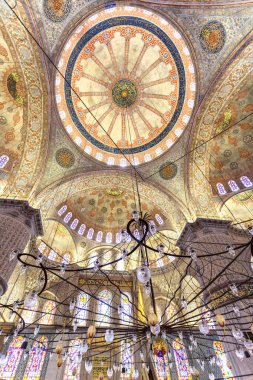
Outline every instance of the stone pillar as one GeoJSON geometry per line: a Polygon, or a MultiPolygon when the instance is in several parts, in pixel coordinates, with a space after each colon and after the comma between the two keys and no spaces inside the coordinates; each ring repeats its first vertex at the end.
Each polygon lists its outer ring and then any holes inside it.
{"type": "Polygon", "coordinates": [[[31,237],[43,235],[43,230],[40,211],[29,206],[28,202],[19,200],[5,199],[0,198],[0,296],[6,292],[8,281],[17,263],[17,258],[9,262],[9,254],[14,249],[24,250],[31,237]]]}

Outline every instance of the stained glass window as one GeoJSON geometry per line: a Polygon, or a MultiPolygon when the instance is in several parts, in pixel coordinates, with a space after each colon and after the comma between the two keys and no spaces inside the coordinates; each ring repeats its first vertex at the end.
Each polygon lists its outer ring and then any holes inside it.
{"type": "Polygon", "coordinates": [[[96,240],[97,242],[101,242],[103,237],[103,232],[101,231],[100,230],[97,234],[96,240]]]}
{"type": "Polygon", "coordinates": [[[100,292],[98,296],[99,297],[98,308],[97,323],[100,325],[107,325],[110,323],[111,309],[110,304],[111,306],[112,298],[112,294],[108,290],[104,290],[100,292]]]}
{"type": "Polygon", "coordinates": [[[6,155],[2,155],[0,158],[0,167],[1,169],[5,167],[9,160],[9,157],[6,155]]]}
{"type": "Polygon", "coordinates": [[[40,336],[34,343],[31,351],[29,355],[29,359],[26,368],[23,380],[39,380],[41,377],[42,368],[44,363],[46,353],[45,349],[46,349],[48,345],[48,341],[47,337],[43,336],[40,336]]]}
{"type": "Polygon", "coordinates": [[[246,176],[242,176],[240,179],[244,186],[247,187],[253,186],[253,184],[250,179],[246,176]]]}
{"type": "Polygon", "coordinates": [[[229,182],[228,180],[228,184],[231,190],[234,192],[239,190],[239,188],[237,184],[234,180],[230,180],[229,182]]]}
{"type": "Polygon", "coordinates": [[[65,253],[62,260],[62,263],[67,264],[69,264],[70,260],[70,253],[65,253]]]}
{"type": "Polygon", "coordinates": [[[26,324],[32,324],[34,321],[36,315],[36,311],[38,308],[38,301],[35,306],[34,306],[29,309],[23,311],[22,316],[26,324]]]}
{"type": "Polygon", "coordinates": [[[21,348],[22,343],[24,339],[23,337],[18,336],[13,339],[9,347],[7,354],[5,363],[0,367],[0,378],[3,380],[14,380],[18,365],[21,359],[21,358],[23,351],[21,348]]]}
{"type": "Polygon", "coordinates": [[[177,370],[178,376],[178,380],[191,380],[192,378],[190,373],[190,369],[187,357],[185,348],[183,342],[178,338],[176,338],[173,342],[173,348],[177,370]]]}
{"type": "Polygon", "coordinates": [[[125,294],[121,294],[121,306],[123,307],[123,311],[121,317],[121,319],[124,324],[127,323],[131,323],[132,317],[131,319],[132,313],[132,304],[130,303],[131,299],[131,295],[128,293],[123,293],[125,294]]]}
{"type": "Polygon", "coordinates": [[[170,373],[168,359],[166,355],[164,357],[160,357],[154,356],[154,359],[157,376],[157,380],[170,380],[170,373]]]}
{"type": "Polygon", "coordinates": [[[122,235],[119,231],[116,235],[116,242],[117,244],[121,242],[122,238],[122,235]]]}
{"type": "Polygon", "coordinates": [[[78,295],[77,299],[77,303],[75,313],[75,315],[78,320],[79,325],[81,326],[85,326],[86,324],[86,322],[88,310],[89,295],[84,292],[82,292],[78,295]]]}
{"type": "Polygon", "coordinates": [[[77,358],[80,353],[80,344],[82,343],[80,339],[75,339],[71,341],[65,368],[64,376],[63,380],[78,380],[80,379],[80,375],[81,363],[77,363],[77,358]],[[76,375],[74,376],[73,377],[72,373],[75,368],[77,371],[76,375]]]}
{"type": "Polygon", "coordinates": [[[75,230],[79,222],[79,220],[78,219],[74,219],[70,226],[71,229],[74,230],[75,230]]]}
{"type": "Polygon", "coordinates": [[[38,250],[42,253],[43,253],[47,246],[46,245],[44,242],[41,242],[38,247],[38,250]]]}
{"type": "Polygon", "coordinates": [[[216,186],[219,194],[222,195],[226,194],[226,191],[223,185],[224,184],[218,183],[217,182],[216,186]]]}
{"type": "Polygon", "coordinates": [[[159,214],[156,214],[155,217],[159,225],[162,225],[164,222],[162,218],[159,214]]]}
{"type": "Polygon", "coordinates": [[[54,316],[56,309],[56,303],[52,301],[48,300],[50,301],[46,301],[43,307],[42,314],[42,318],[41,316],[40,323],[42,324],[49,325],[53,324],[54,316]]]}
{"type": "Polygon", "coordinates": [[[67,208],[66,204],[65,206],[64,204],[58,211],[58,215],[61,216],[66,212],[67,208]]]}
{"type": "Polygon", "coordinates": [[[68,212],[64,218],[64,222],[67,223],[69,222],[72,217],[72,213],[70,212],[68,212]]]}
{"type": "Polygon", "coordinates": [[[53,249],[51,249],[48,255],[48,259],[53,261],[56,260],[57,254],[53,249]]]}
{"type": "Polygon", "coordinates": [[[81,224],[81,226],[79,228],[78,233],[79,235],[83,235],[86,228],[86,225],[85,224],[81,224]]]}
{"type": "Polygon", "coordinates": [[[130,376],[131,372],[133,363],[133,357],[132,353],[131,344],[128,342],[122,342],[122,346],[121,350],[122,350],[121,354],[122,358],[122,368],[126,369],[125,370],[125,374],[130,376]]]}
{"type": "Polygon", "coordinates": [[[214,341],[213,344],[214,349],[216,357],[219,359],[219,364],[222,374],[224,380],[226,380],[227,378],[231,378],[228,380],[234,380],[233,375],[231,371],[228,367],[227,365],[227,361],[226,357],[222,343],[218,341],[214,341]]]}
{"type": "Polygon", "coordinates": [[[94,233],[94,229],[92,228],[91,227],[88,231],[87,236],[88,239],[92,239],[94,233]]]}
{"type": "Polygon", "coordinates": [[[106,235],[106,243],[110,244],[112,241],[112,233],[110,232],[109,231],[106,235]]]}

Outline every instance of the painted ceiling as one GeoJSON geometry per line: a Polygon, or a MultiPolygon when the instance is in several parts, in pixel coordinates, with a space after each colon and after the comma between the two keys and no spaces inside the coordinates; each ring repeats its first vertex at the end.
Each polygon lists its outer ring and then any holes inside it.
{"type": "Polygon", "coordinates": [[[196,87],[195,71],[189,50],[181,33],[166,20],[154,13],[137,7],[119,6],[95,14],[76,28],[65,45],[59,60],[55,86],[56,100],[60,118],[66,130],[74,142],[87,154],[110,165],[126,166],[131,163],[135,165],[150,161],[168,150],[182,133],[190,120],[195,101],[196,87]]]}

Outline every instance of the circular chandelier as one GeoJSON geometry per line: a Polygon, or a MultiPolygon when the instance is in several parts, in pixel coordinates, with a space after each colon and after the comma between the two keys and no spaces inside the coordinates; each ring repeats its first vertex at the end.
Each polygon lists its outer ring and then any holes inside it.
{"type": "MultiPolygon", "coordinates": [[[[247,234],[248,242],[241,244],[224,244],[224,250],[218,252],[196,251],[190,244],[187,250],[179,253],[171,248],[173,244],[169,238],[159,233],[149,217],[138,211],[134,211],[131,219],[121,234],[121,242],[115,246],[121,251],[121,256],[106,263],[102,261],[103,253],[90,265],[67,264],[64,260],[58,264],[52,265],[49,260],[40,253],[33,240],[30,245],[30,250],[27,254],[15,250],[10,253],[10,260],[17,258],[20,263],[21,276],[29,267],[34,269],[38,279],[36,288],[28,293],[23,300],[18,300],[11,304],[1,304],[1,308],[7,308],[11,314],[15,314],[17,322],[12,334],[13,336],[22,335],[27,339],[24,351],[31,340],[35,340],[42,326],[38,317],[37,323],[33,323],[34,333],[32,338],[28,332],[31,326],[26,324],[22,316],[22,310],[29,310],[35,307],[39,298],[48,299],[45,295],[53,278],[59,283],[66,283],[72,290],[71,295],[61,302],[56,300],[54,314],[61,317],[62,323],[50,326],[57,329],[51,340],[54,348],[40,345],[39,349],[57,354],[56,366],[61,367],[68,354],[71,337],[79,337],[77,344],[78,353],[76,367],[83,361],[86,373],[92,372],[92,361],[97,355],[108,354],[107,362],[103,363],[106,368],[106,375],[109,379],[116,373],[123,377],[126,372],[124,361],[119,358],[126,347],[139,352],[131,371],[130,378],[138,379],[142,370],[150,371],[150,363],[160,360],[165,379],[175,361],[171,352],[177,346],[179,350],[186,347],[193,357],[188,355],[189,362],[193,358],[200,365],[190,366],[191,375],[198,377],[205,365],[209,365],[210,380],[215,380],[213,367],[222,363],[215,356],[202,350],[206,343],[218,335],[220,341],[227,336],[236,356],[242,360],[245,350],[253,351],[253,342],[245,335],[244,331],[241,311],[236,304],[238,300],[243,303],[243,311],[251,315],[250,302],[251,292],[246,294],[240,291],[246,285],[251,285],[252,277],[246,276],[240,284],[230,283],[229,293],[233,296],[222,304],[223,312],[219,311],[222,305],[217,301],[224,293],[216,297],[217,307],[211,298],[206,296],[208,287],[228,270],[234,262],[239,262],[242,254],[248,249],[253,253],[253,228],[249,227],[247,234]],[[109,309],[118,314],[118,318],[113,318],[107,326],[97,323],[101,319],[97,312],[91,311],[91,317],[86,320],[86,327],[81,326],[82,319],[75,312],[77,301],[73,295],[83,290],[75,281],[76,276],[80,276],[85,273],[90,276],[101,276],[120,296],[125,294],[132,308],[132,314],[128,315],[120,301],[117,306],[107,303],[109,309]],[[153,271],[150,264],[150,253],[155,253],[157,260],[166,256],[175,269],[182,266],[183,270],[180,274],[180,279],[163,310],[159,310],[157,303],[157,286],[153,284],[153,271]],[[131,300],[118,285],[108,268],[120,261],[130,260],[134,253],[138,255],[138,265],[136,269],[137,286],[149,301],[149,308],[146,312],[135,299],[131,300]],[[203,288],[200,287],[188,297],[180,296],[180,288],[186,276],[190,273],[200,277],[204,275],[202,270],[205,258],[228,260],[228,264],[222,268],[216,278],[211,277],[203,288]],[[171,308],[172,303],[177,301],[177,308],[171,308]],[[201,304],[196,303],[196,299],[201,300],[201,304]],[[122,324],[122,319],[129,321],[122,324]]],[[[85,289],[91,299],[99,301],[98,295],[85,289]]],[[[160,267],[160,275],[164,273],[164,267],[160,267]]],[[[77,373],[74,366],[73,376],[77,373]]],[[[105,376],[101,373],[99,379],[105,376]]]]}

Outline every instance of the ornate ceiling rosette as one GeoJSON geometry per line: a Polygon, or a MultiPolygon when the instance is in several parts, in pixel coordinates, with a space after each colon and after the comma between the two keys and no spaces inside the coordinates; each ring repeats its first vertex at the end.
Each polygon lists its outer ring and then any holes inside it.
{"type": "Polygon", "coordinates": [[[151,160],[168,150],[182,133],[188,124],[193,111],[196,91],[195,71],[190,52],[182,35],[174,26],[160,16],[142,8],[119,6],[103,10],[81,23],[69,38],[60,56],[58,67],[65,80],[57,73],[55,86],[56,100],[60,117],[65,128],[75,143],[86,153],[107,164],[125,166],[130,162],[137,165],[151,160]]]}

